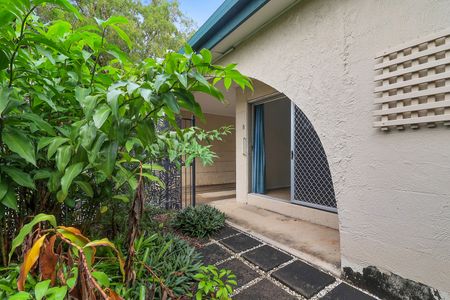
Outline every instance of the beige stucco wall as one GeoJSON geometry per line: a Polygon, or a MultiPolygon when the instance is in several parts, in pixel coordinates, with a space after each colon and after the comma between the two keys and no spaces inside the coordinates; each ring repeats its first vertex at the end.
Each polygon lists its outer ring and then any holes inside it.
{"type": "MultiPolygon", "coordinates": [[[[197,119],[196,126],[207,131],[218,129],[224,126],[232,126],[231,133],[223,137],[222,141],[215,141],[211,143],[212,147],[211,146],[212,151],[216,153],[217,157],[212,165],[204,165],[200,160],[196,160],[196,185],[199,186],[225,184],[235,183],[236,177],[236,157],[235,152],[236,144],[235,131],[234,127],[235,121],[234,117],[211,114],[205,113],[205,121],[203,122],[197,119]]],[[[189,172],[185,174],[185,182],[190,186],[190,174],[189,172]]],[[[184,117],[189,117],[185,112],[184,117]]]]}
{"type": "MultiPolygon", "coordinates": [[[[394,131],[387,134],[372,128],[374,56],[384,49],[450,27],[450,0],[394,0],[305,0],[231,52],[220,63],[238,62],[240,71],[267,84],[284,93],[302,109],[313,124],[321,139],[328,157],[338,203],[342,267],[349,266],[358,269],[372,265],[450,293],[450,131],[446,128],[394,131]]],[[[248,116],[247,97],[238,91],[236,110],[237,197],[248,197],[248,164],[246,120],[248,116]]]]}

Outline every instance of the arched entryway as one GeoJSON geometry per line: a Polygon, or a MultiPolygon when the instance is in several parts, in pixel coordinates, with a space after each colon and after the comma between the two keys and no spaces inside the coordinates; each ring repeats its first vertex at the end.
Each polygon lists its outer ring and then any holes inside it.
{"type": "Polygon", "coordinates": [[[226,174],[235,174],[231,184],[236,185],[232,194],[222,186],[200,186],[197,193],[198,199],[215,206],[225,212],[233,224],[240,225],[244,229],[273,240],[278,247],[291,251],[298,256],[333,272],[339,273],[340,259],[339,225],[333,183],[325,150],[313,123],[302,109],[296,105],[297,101],[268,85],[253,79],[254,91],[242,91],[237,87],[226,90],[222,87],[226,101],[225,105],[202,95],[196,97],[204,110],[206,117],[205,125],[218,124],[220,120],[227,120],[228,124],[233,124],[233,156],[228,152],[230,141],[213,146],[219,157],[214,166],[204,172],[207,179],[224,179],[226,174]],[[255,166],[256,136],[259,132],[264,143],[262,166],[255,166]],[[261,175],[263,182],[262,190],[254,190],[253,174],[261,175]],[[231,163],[223,160],[232,156],[236,159],[231,163]],[[230,172],[224,167],[232,164],[235,168],[230,172]],[[264,126],[264,131],[256,129],[258,124],[264,126]],[[209,191],[213,188],[220,188],[220,191],[209,191]]]}

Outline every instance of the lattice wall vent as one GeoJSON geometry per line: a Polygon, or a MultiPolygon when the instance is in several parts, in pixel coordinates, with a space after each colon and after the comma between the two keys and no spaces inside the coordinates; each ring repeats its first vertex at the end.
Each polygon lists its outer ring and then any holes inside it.
{"type": "Polygon", "coordinates": [[[378,109],[373,112],[376,119],[373,126],[385,130],[396,128],[402,131],[406,126],[416,130],[421,126],[434,127],[438,124],[450,125],[450,28],[444,32],[430,36],[392,48],[377,55],[375,67],[375,103],[378,109]]]}

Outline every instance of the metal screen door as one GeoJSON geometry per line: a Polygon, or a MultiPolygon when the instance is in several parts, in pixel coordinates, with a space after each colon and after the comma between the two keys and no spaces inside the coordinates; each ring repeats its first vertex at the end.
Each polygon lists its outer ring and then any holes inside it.
{"type": "Polygon", "coordinates": [[[321,143],[320,139],[311,123],[303,112],[292,102],[291,143],[292,156],[291,159],[291,201],[306,206],[333,212],[337,212],[335,195],[330,171],[326,155],[321,143]]]}

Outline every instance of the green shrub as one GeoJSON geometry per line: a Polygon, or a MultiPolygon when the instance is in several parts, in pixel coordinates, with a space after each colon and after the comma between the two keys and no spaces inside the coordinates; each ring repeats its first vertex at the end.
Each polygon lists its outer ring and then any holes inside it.
{"type": "Polygon", "coordinates": [[[208,205],[202,205],[195,207],[188,207],[181,211],[177,213],[172,223],[173,227],[180,230],[185,234],[195,237],[202,238],[208,237],[215,233],[223,227],[225,223],[225,214],[221,212],[217,209],[208,205]]]}
{"type": "Polygon", "coordinates": [[[231,270],[222,269],[218,270],[214,265],[210,265],[206,266],[202,266],[200,272],[194,277],[199,281],[197,287],[197,291],[195,295],[196,300],[206,299],[219,300],[228,300],[233,291],[232,285],[237,285],[236,277],[231,270]]]}
{"type": "Polygon", "coordinates": [[[187,44],[183,53],[169,52],[162,58],[144,58],[134,61],[108,37],[117,36],[130,48],[134,48],[123,26],[129,21],[122,16],[112,16],[105,20],[85,20],[92,25],[75,28],[65,20],[47,20],[43,23],[35,13],[37,7],[47,3],[82,17],[70,0],[0,0],[0,215],[2,243],[0,258],[2,265],[7,265],[6,252],[17,229],[35,212],[51,212],[67,224],[79,223],[81,229],[92,227],[115,202],[131,203],[141,185],[152,183],[165,187],[157,175],[165,169],[152,163],[167,157],[173,163],[186,156],[186,165],[196,157],[211,162],[214,155],[208,142],[219,139],[229,129],[207,132],[196,127],[179,129],[176,120],[182,109],[192,113],[200,119],[205,119],[200,106],[193,94],[207,94],[221,101],[225,95],[216,87],[221,80],[227,90],[234,82],[243,89],[252,87],[250,80],[238,72],[234,63],[225,67],[212,64],[212,55],[206,48],[197,53],[187,44]],[[156,130],[161,121],[167,122],[172,126],[162,131],[156,130]]]}
{"type": "MultiPolygon", "coordinates": [[[[136,255],[135,259],[136,281],[135,288],[127,298],[134,298],[142,292],[141,286],[150,287],[150,290],[155,290],[156,300],[163,295],[165,287],[171,290],[176,298],[185,295],[190,295],[195,282],[195,275],[200,272],[201,262],[200,254],[185,241],[171,234],[164,234],[156,233],[148,237],[141,237],[136,243],[136,255]]],[[[144,297],[139,299],[148,299],[144,297]]]]}

